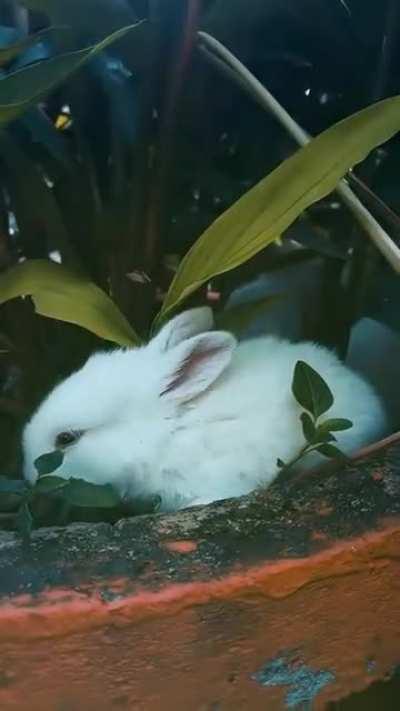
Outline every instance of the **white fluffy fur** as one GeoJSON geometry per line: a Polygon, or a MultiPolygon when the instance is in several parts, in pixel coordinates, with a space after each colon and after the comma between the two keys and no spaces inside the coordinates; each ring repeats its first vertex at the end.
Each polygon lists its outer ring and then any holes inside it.
{"type": "Polygon", "coordinates": [[[290,392],[295,361],[304,360],[321,374],[334,392],[335,402],[329,413],[329,417],[347,417],[355,423],[352,429],[338,434],[339,446],[348,453],[381,435],[386,427],[384,408],[374,390],[357,375],[341,364],[332,353],[312,343],[293,344],[273,337],[261,337],[238,344],[230,333],[202,331],[211,327],[212,319],[209,309],[194,309],[173,319],[147,346],[132,350],[117,350],[93,355],[82,368],[56,387],[45,400],[26,427],[23,438],[26,478],[35,481],[34,461],[39,455],[54,450],[56,434],[70,429],[84,431],[83,438],[66,449],[64,462],[57,474],[65,477],[78,476],[96,483],[113,483],[123,496],[132,497],[160,494],[164,511],[248,493],[260,485],[268,485],[277,475],[276,459],[290,460],[304,443],[299,417],[300,409],[290,392]]]}

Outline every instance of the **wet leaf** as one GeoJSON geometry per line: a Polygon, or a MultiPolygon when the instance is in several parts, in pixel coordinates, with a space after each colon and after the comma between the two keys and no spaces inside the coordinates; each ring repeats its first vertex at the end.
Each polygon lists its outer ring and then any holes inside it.
{"type": "Polygon", "coordinates": [[[292,384],[292,391],[295,398],[299,404],[316,418],[322,415],[332,406],[334,399],[332,394],[328,386],[323,379],[313,368],[303,361],[296,362],[292,384]]]}

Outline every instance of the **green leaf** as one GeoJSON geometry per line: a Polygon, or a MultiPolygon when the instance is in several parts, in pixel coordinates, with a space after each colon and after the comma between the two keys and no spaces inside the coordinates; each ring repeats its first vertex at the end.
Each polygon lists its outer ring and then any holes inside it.
{"type": "Polygon", "coordinates": [[[313,415],[315,419],[322,415],[332,406],[334,399],[332,394],[328,386],[323,379],[313,368],[303,361],[296,362],[292,384],[292,391],[295,398],[300,405],[313,415]]]}
{"type": "Polygon", "coordinates": [[[353,422],[347,419],[339,418],[332,418],[325,421],[319,424],[318,429],[320,431],[330,431],[328,432],[337,431],[342,431],[347,430],[353,427],[353,422]]]}
{"type": "Polygon", "coordinates": [[[221,330],[225,330],[240,336],[248,327],[253,321],[267,311],[269,308],[277,299],[282,298],[282,295],[271,295],[262,299],[242,304],[235,305],[230,308],[220,312],[215,315],[215,323],[217,328],[221,330]]]}
{"type": "Polygon", "coordinates": [[[311,444],[315,442],[316,429],[313,420],[307,412],[303,412],[300,417],[302,422],[303,432],[305,438],[307,442],[311,444]]]}
{"type": "Polygon", "coordinates": [[[15,59],[26,49],[37,43],[45,40],[54,33],[67,30],[66,27],[51,26],[27,36],[15,43],[4,47],[0,47],[0,67],[10,63],[15,59]]]}
{"type": "Polygon", "coordinates": [[[80,507],[109,508],[117,507],[122,502],[119,496],[110,484],[102,485],[96,485],[88,482],[82,479],[72,478],[67,481],[67,485],[62,490],[62,497],[72,505],[80,507]]]}
{"type": "Polygon", "coordinates": [[[21,506],[16,517],[16,528],[25,543],[30,540],[33,525],[33,519],[27,500],[21,506]]]}
{"type": "Polygon", "coordinates": [[[68,485],[68,480],[61,477],[48,475],[44,475],[39,478],[36,483],[34,489],[34,493],[47,494],[54,494],[59,492],[63,489],[68,485]]]}
{"type": "Polygon", "coordinates": [[[400,129],[400,97],[396,96],[377,103],[339,122],[312,140],[244,195],[214,222],[200,237],[182,260],[165,299],[159,318],[164,319],[177,305],[205,282],[242,264],[281,236],[284,232],[305,209],[331,192],[348,170],[365,158],[371,150],[391,138],[400,129]]]}
{"type": "Polygon", "coordinates": [[[34,465],[38,473],[39,477],[44,476],[53,472],[61,466],[63,462],[64,456],[62,452],[57,450],[51,452],[43,454],[35,460],[34,465]]]}
{"type": "Polygon", "coordinates": [[[100,337],[123,346],[139,345],[140,341],[128,322],[110,298],[102,290],[80,273],[69,270],[59,264],[45,260],[29,260],[10,269],[0,275],[0,303],[21,296],[32,296],[36,311],[44,316],[75,324],[93,332],[100,337]]]}
{"type": "Polygon", "coordinates": [[[336,459],[347,459],[346,455],[338,448],[330,444],[326,443],[319,446],[315,450],[329,458],[336,459]]]}
{"type": "Polygon", "coordinates": [[[337,441],[336,437],[331,433],[326,431],[321,431],[320,432],[319,427],[316,432],[316,436],[314,440],[315,443],[319,443],[332,442],[337,441]]]}
{"type": "Polygon", "coordinates": [[[137,23],[114,32],[97,44],[78,51],[62,54],[51,59],[36,63],[7,75],[0,80],[0,125],[5,124],[15,119],[31,105],[38,102],[44,95],[57,86],[77,70],[94,55],[125,35],[138,25],[137,23]]]}

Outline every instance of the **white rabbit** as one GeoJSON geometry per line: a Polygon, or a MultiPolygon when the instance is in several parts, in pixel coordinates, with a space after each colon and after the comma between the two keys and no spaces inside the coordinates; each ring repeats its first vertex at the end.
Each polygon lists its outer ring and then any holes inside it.
{"type": "Polygon", "coordinates": [[[301,410],[290,391],[295,363],[301,359],[318,371],[333,390],[335,400],[328,417],[346,417],[354,422],[353,428],[338,434],[338,445],[347,453],[380,436],[385,431],[386,421],[383,405],[373,389],[357,375],[341,364],[334,354],[313,343],[291,343],[272,336],[256,338],[238,344],[232,334],[212,330],[212,313],[207,307],[188,311],[174,318],[145,347],[94,354],[82,368],[53,389],[26,427],[23,436],[25,477],[31,481],[36,479],[34,460],[41,455],[61,446],[66,456],[56,475],[80,477],[94,483],[112,483],[124,498],[160,495],[162,511],[175,510],[187,506],[245,494],[262,485],[268,485],[278,475],[277,459],[291,460],[304,443],[299,417],[301,410]]]}

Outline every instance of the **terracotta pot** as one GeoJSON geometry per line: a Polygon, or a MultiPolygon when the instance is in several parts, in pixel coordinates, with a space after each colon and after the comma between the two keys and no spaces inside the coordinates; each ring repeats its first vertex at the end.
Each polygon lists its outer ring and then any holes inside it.
{"type": "Polygon", "coordinates": [[[12,534],[0,533],[0,711],[57,711],[129,709],[136,711],[270,711],[287,708],[321,708],[391,673],[400,660],[400,446],[398,439],[375,446],[368,457],[332,474],[279,485],[257,495],[169,515],[138,517],[114,525],[73,525],[65,529],[44,529],[35,533],[30,547],[24,547],[12,534]]]}

